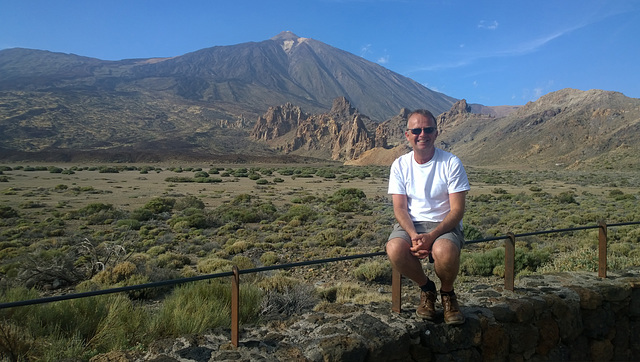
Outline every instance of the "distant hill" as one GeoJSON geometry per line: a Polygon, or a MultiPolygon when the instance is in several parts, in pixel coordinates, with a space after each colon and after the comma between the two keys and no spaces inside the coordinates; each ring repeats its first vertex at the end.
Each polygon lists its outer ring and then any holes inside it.
{"type": "MultiPolygon", "coordinates": [[[[437,146],[457,154],[465,164],[506,168],[551,169],[595,169],[640,170],[640,99],[630,98],[616,92],[597,90],[584,91],[573,89],[565,89],[542,96],[536,102],[530,102],[503,117],[497,117],[491,114],[471,113],[475,106],[467,104],[465,100],[458,101],[450,110],[439,115],[437,120],[440,133],[437,146]]],[[[392,148],[375,148],[368,151],[359,159],[348,161],[352,164],[387,164],[393,155],[407,150],[403,134],[398,133],[387,141],[392,146],[397,146],[400,150],[392,148]]],[[[388,127],[399,129],[407,119],[400,117],[388,127]]],[[[386,126],[387,121],[379,126],[386,126]]]]}

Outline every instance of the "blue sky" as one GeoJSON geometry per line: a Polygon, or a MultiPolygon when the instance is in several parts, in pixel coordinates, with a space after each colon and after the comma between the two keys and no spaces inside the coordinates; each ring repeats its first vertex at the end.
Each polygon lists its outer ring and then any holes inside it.
{"type": "Polygon", "coordinates": [[[77,0],[0,0],[0,49],[18,47],[76,54],[107,60],[177,56],[208,47],[266,40],[288,29],[299,36],[315,39],[362,57],[415,80],[429,88],[453,97],[491,106],[524,104],[550,92],[565,88],[610,90],[621,92],[630,97],[640,98],[640,0],[540,0],[536,1],[434,0],[208,0],[204,1],[132,0],[77,0]]]}

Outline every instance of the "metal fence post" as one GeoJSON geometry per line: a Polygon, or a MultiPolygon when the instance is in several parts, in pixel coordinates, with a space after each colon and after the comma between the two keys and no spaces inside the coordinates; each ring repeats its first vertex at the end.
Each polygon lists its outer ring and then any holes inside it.
{"type": "Polygon", "coordinates": [[[238,347],[239,339],[239,271],[238,267],[234,265],[232,269],[233,274],[232,279],[231,309],[231,343],[236,347],[238,347]]]}
{"type": "Polygon", "coordinates": [[[507,233],[508,239],[506,239],[505,246],[505,266],[504,277],[505,289],[512,291],[514,290],[515,266],[515,235],[511,232],[507,233]]]}
{"type": "Polygon", "coordinates": [[[401,299],[402,277],[401,273],[392,267],[392,311],[399,313],[401,312],[401,299]]]}
{"type": "Polygon", "coordinates": [[[598,276],[601,278],[607,278],[607,226],[605,221],[599,221],[599,257],[598,276]]]}

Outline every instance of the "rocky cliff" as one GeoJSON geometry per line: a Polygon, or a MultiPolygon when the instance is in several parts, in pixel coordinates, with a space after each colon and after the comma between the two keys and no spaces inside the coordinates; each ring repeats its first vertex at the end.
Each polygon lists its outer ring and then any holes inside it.
{"type": "Polygon", "coordinates": [[[375,146],[375,139],[369,135],[367,124],[374,124],[368,117],[359,113],[345,97],[339,97],[334,100],[331,110],[327,113],[312,115],[304,113],[300,108],[289,103],[282,106],[272,107],[263,115],[259,117],[250,135],[252,139],[265,142],[271,147],[288,154],[292,154],[337,160],[347,160],[355,158],[375,146]]]}

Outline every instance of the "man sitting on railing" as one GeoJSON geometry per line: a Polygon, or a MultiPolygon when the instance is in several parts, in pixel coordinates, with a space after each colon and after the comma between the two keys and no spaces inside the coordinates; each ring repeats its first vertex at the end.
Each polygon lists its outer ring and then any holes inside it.
{"type": "Polygon", "coordinates": [[[438,133],[435,117],[428,110],[416,110],[409,115],[405,135],[413,150],[395,160],[391,168],[388,191],[392,196],[394,211],[397,223],[389,237],[386,247],[387,254],[394,268],[402,274],[417,283],[421,290],[420,303],[415,313],[421,318],[433,320],[435,316],[436,286],[426,275],[420,260],[429,256],[429,261],[434,263],[435,272],[441,282],[440,291],[445,323],[450,324],[462,324],[466,320],[459,308],[453,286],[459,270],[460,258],[460,251],[464,243],[462,228],[462,218],[464,213],[466,193],[470,188],[466,172],[459,158],[434,146],[438,133]]]}

